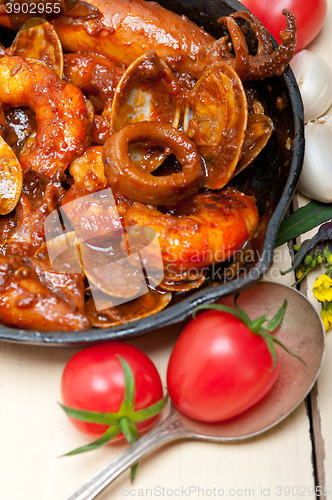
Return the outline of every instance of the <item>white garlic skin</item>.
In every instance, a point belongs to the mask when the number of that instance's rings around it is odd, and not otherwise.
[[[324,114],[332,104],[332,75],[330,69],[323,59],[314,53],[307,50],[302,50],[294,56],[290,64],[299,87],[303,103],[304,111],[304,119],[305,123],[318,118]]]
[[[315,200],[325,203],[332,203],[332,123],[327,119],[322,118],[313,122],[309,122],[305,127],[305,150],[303,166],[298,185],[298,190],[305,195]]]

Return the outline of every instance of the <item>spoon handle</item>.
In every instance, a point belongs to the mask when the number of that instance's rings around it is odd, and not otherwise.
[[[115,459],[101,469],[76,490],[64,499],[67,500],[92,500],[114,479],[122,472],[129,467],[133,465],[145,454],[164,443],[191,435],[182,423],[181,417],[178,411],[172,408],[167,418],[159,425],[141,438],[122,453]]]

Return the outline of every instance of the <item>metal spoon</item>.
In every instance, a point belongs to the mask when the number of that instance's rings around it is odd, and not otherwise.
[[[285,418],[301,403],[311,390],[319,374],[323,362],[325,350],[325,331],[320,317],[304,295],[292,288],[276,283],[262,282],[242,293],[239,298],[238,303],[252,319],[267,313],[272,317],[286,299],[288,303],[287,311],[280,327],[274,334],[285,344],[290,351],[299,356],[305,361],[307,369],[295,358],[278,348],[281,367],[278,379],[269,393],[255,406],[238,416],[216,424],[205,424],[188,418],[172,407],[169,415],[163,422],[136,442],[93,476],[64,500],[92,500],[114,479],[127,468],[133,465],[145,454],[151,450],[173,440],[187,438],[220,442],[234,441],[252,437],[264,432],[276,425]],[[227,297],[221,302],[233,306],[233,297]]]

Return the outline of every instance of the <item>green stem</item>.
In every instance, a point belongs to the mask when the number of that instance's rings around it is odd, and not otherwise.
[[[139,439],[139,436],[137,428],[134,422],[130,421],[128,418],[124,417],[120,419],[120,426],[122,431],[126,438],[129,443],[129,444],[133,444],[135,442]],[[133,482],[135,476],[137,471],[138,466],[138,462],[133,466],[131,468],[131,482]]]

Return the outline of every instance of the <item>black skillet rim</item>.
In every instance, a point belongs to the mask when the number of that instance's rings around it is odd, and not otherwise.
[[[257,265],[251,269],[251,273],[227,283],[206,288],[200,290],[158,313],[139,320],[108,328],[68,332],[44,332],[0,326],[0,340],[18,343],[24,343],[32,345],[65,347],[85,345],[110,340],[128,340],[181,321],[188,317],[196,306],[201,304],[215,301],[223,297],[243,291],[257,283],[272,264],[275,242],[279,225],[289,205],[297,185],[302,167],[304,151],[304,125],[302,100],[292,71],[289,67],[282,77],[288,91],[293,113],[294,125],[294,131],[293,154],[289,174],[281,197],[267,225],[261,257]],[[247,10],[238,0],[222,0],[228,11]]]

